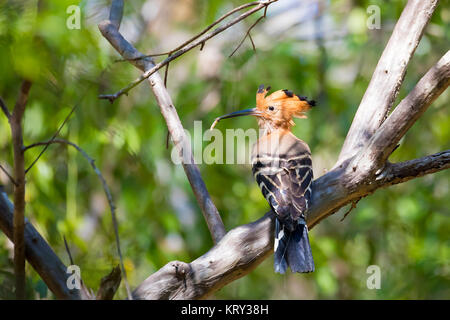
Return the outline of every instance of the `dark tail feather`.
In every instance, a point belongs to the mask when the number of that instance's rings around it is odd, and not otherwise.
[[[290,267],[292,272],[296,272],[305,273],[314,271],[314,263],[308,237],[308,230],[306,224],[299,223],[294,231],[290,232],[282,226],[280,222],[276,218],[275,239],[275,257],[274,262],[275,272],[281,273],[285,273],[288,265]]]
[[[291,234],[291,238],[288,244],[287,251],[287,258],[288,264],[293,272],[300,272],[302,273],[313,272],[315,268],[308,236],[308,229],[305,224],[299,223],[295,231]]]
[[[290,237],[286,233],[287,230],[281,224],[277,217],[275,220],[275,231],[274,254],[274,266],[275,272],[279,273],[284,274],[288,266],[286,258],[286,254],[288,242]]]

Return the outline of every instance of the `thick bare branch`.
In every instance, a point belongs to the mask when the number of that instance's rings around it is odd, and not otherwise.
[[[415,178],[421,177],[425,175],[448,169],[450,168],[450,150],[446,150],[435,154],[412,160],[392,164],[388,164],[381,174],[377,178],[377,183],[382,185],[383,188],[391,185],[402,183]]]
[[[421,79],[410,93],[403,99],[384,123],[370,140],[364,152],[362,152],[356,161],[360,163],[367,163],[371,165],[373,169],[377,169],[384,164],[400,140],[410,128],[428,108],[431,104],[450,84],[450,49]]]
[[[197,165],[195,164],[190,144],[170,96],[158,72],[151,74],[148,80],[167,125],[169,132],[181,158],[182,164],[195,195],[206,221],[211,234],[215,243],[219,241],[225,233],[225,229],[220,215],[210,197]],[[107,20],[99,24],[99,28],[102,34],[121,55],[124,59],[129,60],[136,67],[145,72],[155,67],[153,60],[149,57],[142,59],[134,59],[143,55],[131,45],[118,31],[111,22]]]
[[[116,266],[110,273],[101,279],[101,282],[98,291],[97,290],[96,300],[112,300],[119,286],[121,279],[121,270],[119,266]]]
[[[264,260],[271,252],[273,245],[273,214],[269,212],[262,218],[252,223],[240,226],[229,231],[218,244],[205,254],[189,264],[178,261],[171,262],[149,277],[133,291],[133,298],[150,300],[157,299],[204,299],[217,290],[234,280],[246,275]]]
[[[25,223],[24,239],[25,241],[25,253],[27,260],[58,299],[81,299],[79,290],[69,290],[67,284],[68,277],[72,274],[67,274],[67,267],[64,265],[45,240],[26,218]],[[13,240],[13,216],[14,206],[9,200],[5,192],[0,187],[0,228],[10,240]]]
[[[121,22],[123,14],[123,4],[124,6],[123,0],[113,0],[111,4],[110,14],[109,19],[116,29],[118,30],[120,27]]]
[[[394,102],[404,78],[407,66],[439,1],[437,0],[425,0],[421,1],[413,0],[409,0],[400,17],[377,65],[370,82],[354,118],[341,151],[339,158],[339,164],[348,158],[356,154],[358,150],[365,146],[369,140],[386,118]]]
[[[14,250],[14,268],[16,280],[16,299],[25,299],[25,243],[24,239],[25,219],[25,164],[23,150],[22,121],[26,106],[31,85],[31,81],[23,80],[18,97],[10,119],[14,159],[14,179],[15,183],[14,192],[14,230],[13,234]]]

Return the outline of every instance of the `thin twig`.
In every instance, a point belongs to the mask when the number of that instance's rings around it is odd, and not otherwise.
[[[256,52],[256,47],[252,37],[250,33],[248,35],[250,42],[251,40],[252,47],[254,52]]]
[[[205,42],[213,37],[229,28],[235,24],[246,18],[252,14],[266,7],[272,3],[279,0],[268,0],[266,1],[260,1],[258,6],[244,13],[222,26],[217,28],[213,31],[203,36],[202,38],[192,42],[168,57],[161,62],[157,63],[154,67],[150,69],[145,72],[138,78],[117,92],[113,94],[99,95],[99,99],[104,99],[108,100],[112,102],[122,95],[127,94],[131,90],[160,69],[172,61],[176,59],[187,52],[200,45],[200,46]],[[139,59],[143,58],[143,56],[138,56]]]
[[[264,15],[260,17],[250,26],[245,35],[242,39],[238,45],[229,56],[229,58],[233,56],[235,52],[239,49],[247,37],[249,37],[253,46],[253,50],[257,51],[256,50],[254,43],[250,35],[250,32],[254,26],[255,27],[264,17],[265,19],[265,15]]]
[[[342,222],[352,210],[356,208],[357,203],[361,200],[361,197],[357,199],[353,201],[352,200],[351,207],[349,209],[344,215],[341,219],[340,222]]]
[[[166,52],[158,53],[154,54],[142,55],[138,57],[129,59],[118,59],[114,60],[115,63],[122,62],[128,62],[135,61],[150,57],[150,58],[155,57],[163,56],[170,55],[168,54],[175,52],[173,51],[170,51]]]
[[[66,117],[63,122],[58,129],[51,138],[50,141],[53,141],[60,132],[71,116],[77,107],[78,107],[79,103],[76,103],[72,108],[68,115]],[[45,145],[45,146],[42,150],[37,157],[25,171],[25,175],[29,171],[40,158],[47,149],[50,143],[49,143]]]
[[[124,266],[123,259],[120,247],[120,242],[118,230],[118,224],[116,214],[116,209],[113,200],[112,195],[106,181],[100,171],[95,164],[95,160],[90,157],[84,150],[74,143],[63,139],[55,139],[53,138],[48,141],[40,142],[35,143],[25,147],[24,151],[37,146],[48,145],[55,143],[64,144],[69,145],[73,147],[82,154],[89,163],[94,170],[101,182],[109,204],[111,212],[116,242],[121,267],[127,292],[129,297],[131,297],[131,291],[127,280],[126,271]]]
[[[164,78],[164,86],[167,88],[168,71],[169,69],[169,64],[168,62],[165,69]],[[171,54],[170,52],[169,56],[169,58]]]
[[[64,243],[66,250],[67,253],[69,257],[70,263],[72,265],[74,265],[74,261],[71,254],[67,241],[65,235],[63,237]]]
[[[5,115],[8,119],[9,120],[11,116],[11,115],[8,108],[7,107],[3,99],[0,96],[0,106]]]
[[[149,57],[155,57],[160,56],[169,55],[183,48],[187,45],[200,37],[205,34],[205,33],[228,17],[232,15],[237,12],[252,6],[260,5],[262,1],[253,1],[255,2],[248,3],[235,8],[222,16],[200,32],[188,40],[187,40],[177,47],[169,51],[161,53],[149,54],[141,56],[136,58],[130,59],[122,59],[116,60],[116,62],[133,61]],[[205,43],[204,41],[201,45],[200,50],[202,50]]]
[[[0,168],[7,176],[14,185],[15,186],[17,187],[18,185],[14,179],[2,165],[0,165]]]
[[[166,149],[170,148],[169,147],[170,132],[168,129],[166,137]]]

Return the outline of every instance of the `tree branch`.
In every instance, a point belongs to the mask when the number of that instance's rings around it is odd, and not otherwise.
[[[387,165],[387,166],[377,179],[383,188],[392,185],[402,183],[415,178],[421,177],[425,175],[448,169],[450,168],[450,150],[446,150],[435,154],[412,160]]]
[[[373,169],[377,169],[382,166],[396,147],[400,140],[410,128],[428,108],[431,104],[450,84],[450,49],[421,79],[414,88],[399,104],[370,140],[364,152],[361,153],[360,159],[356,160],[358,163],[369,162]]]
[[[3,99],[0,96],[0,107],[3,112],[8,119],[8,120],[10,119],[11,115],[8,108],[5,103]]]
[[[133,59],[125,59],[117,60],[117,62],[122,61],[127,61],[141,59],[147,57],[154,57],[158,56],[169,55],[181,49],[201,36],[211,29],[213,27],[221,22],[233,14],[249,7],[254,6],[260,4],[260,1],[255,1],[253,2],[244,4],[240,6],[235,8],[222,16],[207,27],[199,33],[194,36],[177,47],[167,52],[151,54],[146,55]],[[201,45],[201,51],[204,45],[204,41]]]
[[[271,252],[273,248],[273,214],[269,211],[265,216],[254,222],[232,229],[209,251],[189,264],[178,261],[171,261],[158,271],[150,276],[133,291],[133,298],[149,300],[160,299],[203,299],[230,282],[246,275],[264,260]]]
[[[120,284],[121,278],[121,270],[119,266],[117,266],[113,268],[113,269],[110,273],[101,279],[101,282],[98,291],[97,290],[96,300],[112,300]]]
[[[1,165],[0,164],[0,168],[5,174],[14,185],[15,186],[17,186],[17,184],[14,179],[8,171]]]
[[[229,58],[233,56],[235,52],[239,49],[248,36],[251,41],[254,52],[256,49],[254,43],[251,37],[250,31],[264,18],[265,18],[265,13],[264,15],[258,18],[248,29],[245,35],[242,39],[240,43],[238,45],[229,56]]]
[[[79,290],[69,290],[67,286],[67,281],[70,274],[66,273],[67,269],[45,240],[26,218],[24,232],[25,254],[27,260],[58,299],[63,299],[76,300],[81,299]],[[9,239],[13,241],[13,217],[14,207],[0,186],[0,228],[6,235]]]
[[[22,121],[28,98],[29,91],[31,87],[31,81],[24,80],[21,86],[20,93],[10,118],[10,122],[12,137],[14,160],[14,179],[15,183],[14,192],[14,230],[13,234],[14,250],[14,268],[16,280],[16,298],[19,300],[25,299],[25,243],[24,239],[25,219],[25,173],[23,148],[22,125]]]
[[[358,150],[364,147],[386,118],[392,105],[394,102],[404,78],[407,66],[438,3],[438,0],[425,0],[421,1],[409,0],[402,13],[385,48],[373,74],[372,78],[356,113],[340,153],[338,165],[346,159],[356,154]]]
[[[222,238],[225,233],[225,228],[219,213],[212,200],[196,164],[195,164],[190,144],[170,96],[160,76],[156,71],[154,62],[151,57],[135,60],[143,55],[137,50],[123,37],[109,20],[99,23],[99,28],[102,34],[121,55],[124,59],[129,60],[136,67],[148,74],[148,70],[154,70],[149,76],[148,80],[169,130],[170,134],[175,145],[182,160],[182,164],[195,195],[206,221],[215,244]]]
[[[55,133],[53,135],[50,140],[51,141],[53,141],[60,132],[71,116],[78,106],[78,103],[74,105],[71,110],[62,123]],[[35,159],[28,167],[25,171],[25,175],[29,171],[40,158],[47,149],[50,144],[51,143],[46,143],[44,148],[43,148],[39,154]]]
[[[161,62],[160,62],[155,65],[152,60],[153,66],[145,71],[141,76],[114,94],[102,95],[99,96],[100,99],[106,99],[112,102],[122,95],[127,93],[143,81],[148,78],[160,69],[169,63],[182,55],[198,46],[202,46],[205,42],[220,33],[254,13],[266,7],[272,3],[279,0],[260,0],[258,6],[242,14],[226,24],[216,29],[197,40],[191,42],[181,49],[173,53],[173,51],[168,52],[169,56]],[[105,38],[107,38],[103,30],[107,28],[106,24],[111,24],[112,29],[119,30],[108,20],[99,24],[99,28]],[[131,57],[124,57],[125,60],[128,60],[134,64],[137,59],[149,58],[151,57],[141,54],[137,56]],[[122,56],[124,55],[124,52],[117,49]],[[116,9],[112,5],[111,10]],[[238,11],[234,8],[233,13]],[[228,16],[231,14],[227,14],[224,16]],[[220,18],[220,22],[224,19]],[[199,37],[195,37],[192,39],[196,39]],[[121,0],[117,0],[118,3]],[[251,3],[252,6],[255,3]],[[209,30],[210,27],[206,28]]]

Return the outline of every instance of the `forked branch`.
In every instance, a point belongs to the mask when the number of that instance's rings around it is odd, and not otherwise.
[[[439,1],[437,0],[409,0],[396,24],[391,36],[375,69],[372,78],[356,113],[340,153],[338,164],[342,163],[346,159],[356,154],[360,149],[364,147],[375,132],[379,128],[386,118],[396,98],[404,78],[406,72],[406,68],[418,45],[425,29]]]
[[[256,12],[266,7],[272,3],[279,0],[266,0],[264,1],[258,1],[247,4],[234,9],[219,19],[199,34],[200,35],[195,36],[182,45],[184,46],[178,50],[175,49],[163,54],[168,54],[169,56],[161,62],[156,64],[146,71],[138,78],[114,94],[100,95],[99,99],[106,99],[112,102],[124,94],[126,94],[143,81],[148,78],[160,69],[174,60],[178,58],[187,52],[199,46],[203,46],[205,42]],[[208,33],[205,32],[210,29],[230,15],[247,7],[257,5],[257,6],[240,15],[224,25]],[[124,59],[132,62],[151,57],[156,55],[147,55],[139,54],[138,56],[132,57],[124,57]],[[105,37],[106,36],[102,29],[106,29],[104,25],[100,23],[99,27]],[[110,10],[115,10],[116,6],[112,6]],[[119,53],[123,56],[124,52],[119,50]],[[116,30],[117,28],[113,25]]]

